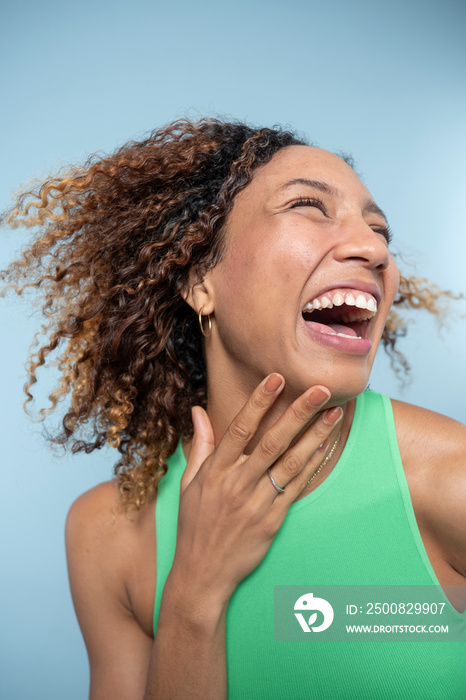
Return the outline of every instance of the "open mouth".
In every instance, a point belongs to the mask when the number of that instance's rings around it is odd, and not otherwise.
[[[377,314],[377,301],[370,293],[352,289],[335,289],[316,297],[307,303],[302,310],[304,320],[312,324],[312,330],[319,333],[354,339],[367,339],[370,320]]]

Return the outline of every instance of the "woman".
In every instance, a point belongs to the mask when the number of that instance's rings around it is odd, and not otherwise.
[[[74,440],[73,449],[90,451],[108,442],[121,452],[114,481],[104,483],[77,499],[67,521],[67,547],[72,595],[91,661],[91,698],[328,698],[464,698],[465,678],[464,644],[431,643],[279,644],[273,638],[273,594],[275,585],[465,585],[466,573],[465,427],[445,417],[364,391],[380,339],[397,359],[396,337],[404,329],[391,304],[420,306],[438,314],[441,293],[400,277],[388,245],[390,236],[385,216],[347,161],[280,131],[205,120],[197,123],[178,122],[66,176],[47,181],[39,192],[23,195],[8,219],[42,227],[34,244],[7,272],[11,282],[38,285],[45,291],[44,312],[50,321],[44,346],[31,360],[28,395],[38,367],[59,347],[62,378],[51,405],[71,391],[71,402],[58,441]],[[463,604],[435,590],[435,600],[443,600],[452,622],[464,623]]]

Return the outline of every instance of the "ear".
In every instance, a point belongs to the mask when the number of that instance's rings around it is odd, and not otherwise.
[[[215,308],[214,299],[214,292],[209,273],[201,279],[197,271],[194,267],[190,272],[188,282],[186,286],[182,291],[182,295],[185,300],[193,309],[197,313],[203,308],[203,315],[212,314]]]

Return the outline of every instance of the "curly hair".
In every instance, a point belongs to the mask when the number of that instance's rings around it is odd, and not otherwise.
[[[58,349],[59,384],[50,395],[51,406],[40,411],[42,418],[55,409],[60,399],[71,396],[56,444],[72,443],[72,452],[91,452],[107,443],[117,448],[121,456],[115,466],[122,502],[130,509],[138,509],[155,494],[160,477],[166,472],[166,459],[174,452],[180,435],[192,436],[191,407],[196,404],[206,406],[206,376],[202,340],[197,318],[182,296],[193,267],[201,274],[221,260],[224,224],[237,194],[250,182],[256,168],[268,162],[279,149],[292,145],[306,145],[306,141],[280,128],[254,128],[241,123],[226,123],[212,118],[198,121],[179,120],[151,133],[147,140],[128,143],[108,157],[91,157],[83,167],[75,168],[19,195],[14,208],[5,213],[0,221],[14,227],[23,225],[37,229],[31,246],[1,274],[0,278],[20,294],[28,287],[41,288],[44,343],[29,359],[25,406],[32,400],[31,386],[37,381],[36,370],[47,363],[49,355]],[[424,280],[402,278],[396,307],[425,308],[436,315],[440,313],[439,299],[450,294],[432,287]],[[397,368],[410,369],[396,346],[397,337],[406,333],[406,325],[395,311],[391,311],[382,340]]]

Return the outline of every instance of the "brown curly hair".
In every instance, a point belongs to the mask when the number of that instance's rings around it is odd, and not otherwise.
[[[72,450],[91,452],[107,443],[119,450],[121,456],[115,467],[123,503],[137,510],[154,495],[160,478],[166,471],[166,459],[174,452],[180,435],[192,436],[191,406],[206,405],[206,376],[202,340],[196,316],[182,295],[194,266],[200,274],[216,264],[222,256],[223,226],[236,194],[249,183],[257,166],[267,163],[279,149],[307,141],[279,128],[254,128],[244,124],[207,119],[196,122],[180,120],[153,132],[142,142],[130,142],[108,157],[91,157],[84,166],[45,181],[40,187],[19,194],[15,207],[2,216],[1,223],[37,228],[35,238],[23,255],[0,274],[0,278],[20,294],[28,287],[41,288],[44,344],[29,357],[25,404],[32,400],[31,387],[37,381],[36,372],[58,348],[57,364],[62,380],[49,397],[52,406],[40,411],[42,418],[55,409],[59,400],[71,393],[71,400],[55,443],[66,444],[72,437]],[[421,280],[403,278],[395,306],[426,309],[439,315],[438,299],[449,295]],[[397,338],[407,330],[398,313],[390,313],[383,336],[384,345],[399,368],[409,369],[407,362],[395,346]]]

